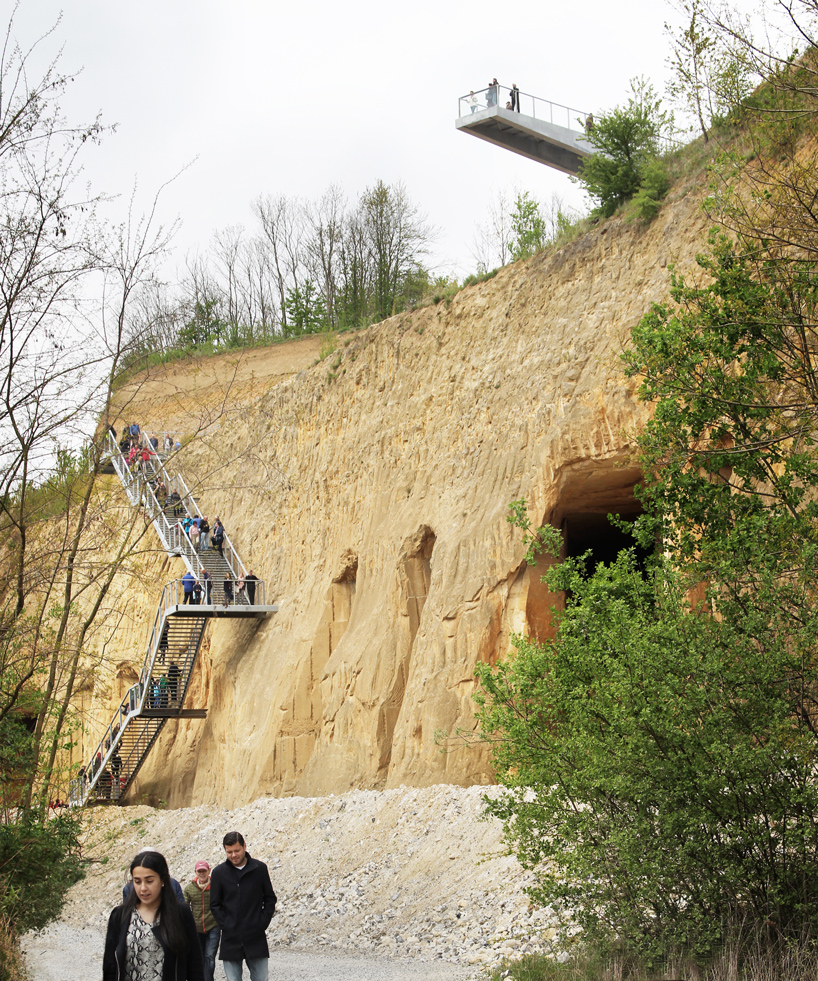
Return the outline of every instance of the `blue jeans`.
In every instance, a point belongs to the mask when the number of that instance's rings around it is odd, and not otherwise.
[[[250,981],[268,981],[268,958],[262,958],[260,959],[247,959],[246,961],[249,971]],[[223,960],[222,962],[227,981],[242,981],[242,961],[233,961]]]
[[[220,928],[218,925],[204,933],[197,933],[202,953],[204,965],[204,981],[214,981],[215,963],[216,954],[218,949],[220,937]]]

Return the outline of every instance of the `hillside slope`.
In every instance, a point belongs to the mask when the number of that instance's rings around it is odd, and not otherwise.
[[[649,228],[613,220],[553,254],[507,267],[492,280],[461,291],[451,300],[340,338],[338,351],[317,363],[318,339],[165,369],[129,389],[120,422],[136,418],[147,428],[202,432],[179,456],[180,465],[208,515],[219,514],[247,564],[270,583],[281,612],[261,625],[212,624],[188,704],[208,707],[207,721],[171,722],[136,783],[131,798],[192,805],[214,801],[232,807],[265,794],[314,796],[362,788],[487,783],[492,779],[486,750],[455,734],[473,731],[474,664],[509,652],[512,632],[549,633],[549,601],[536,570],[526,568],[520,536],[506,522],[509,501],[525,497],[534,518],[564,528],[568,551],[605,542],[605,513],[633,514],[632,433],[646,418],[619,369],[618,357],[630,329],[650,304],[668,295],[668,262],[688,271],[706,230],[695,194],[669,201]],[[142,588],[128,590],[126,615],[85,710],[101,720],[132,681],[148,635],[161,583],[181,572],[178,563],[159,554],[145,560]],[[441,753],[437,732],[450,733]]]

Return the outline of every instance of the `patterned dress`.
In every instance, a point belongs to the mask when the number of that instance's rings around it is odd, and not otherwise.
[[[164,961],[164,950],[152,930],[152,924],[146,924],[136,908],[132,913],[126,939],[126,981],[161,981]],[[158,913],[154,923],[158,925],[159,919]]]

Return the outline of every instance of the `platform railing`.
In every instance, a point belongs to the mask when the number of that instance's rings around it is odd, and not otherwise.
[[[514,111],[556,125],[564,127],[580,134],[585,132],[589,113],[523,92],[517,89],[514,96]],[[499,106],[503,108],[512,109],[512,88],[498,84],[461,96],[458,101],[458,118],[468,117],[479,112]]]

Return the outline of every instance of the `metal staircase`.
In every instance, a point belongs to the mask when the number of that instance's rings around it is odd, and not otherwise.
[[[69,801],[74,807],[92,803],[118,803],[128,790],[169,718],[205,718],[206,709],[184,709],[184,702],[208,620],[218,617],[264,618],[278,611],[277,604],[266,605],[266,583],[259,580],[240,591],[236,586],[248,576],[242,561],[226,534],[221,554],[214,548],[207,550],[196,548],[182,525],[185,518],[203,516],[181,475],[168,473],[160,453],[152,451],[149,460],[129,465],[112,435],[107,435],[105,449],[132,505],[145,510],[166,552],[182,559],[191,575],[201,583],[206,568],[213,582],[208,601],[208,591],[203,588],[200,602],[185,602],[184,582],[181,578],[164,585],[138,682],[129,689],[92,754],[69,787]],[[227,604],[223,585],[227,573],[233,582],[233,600]],[[162,485],[168,493],[166,500],[161,491]]]

